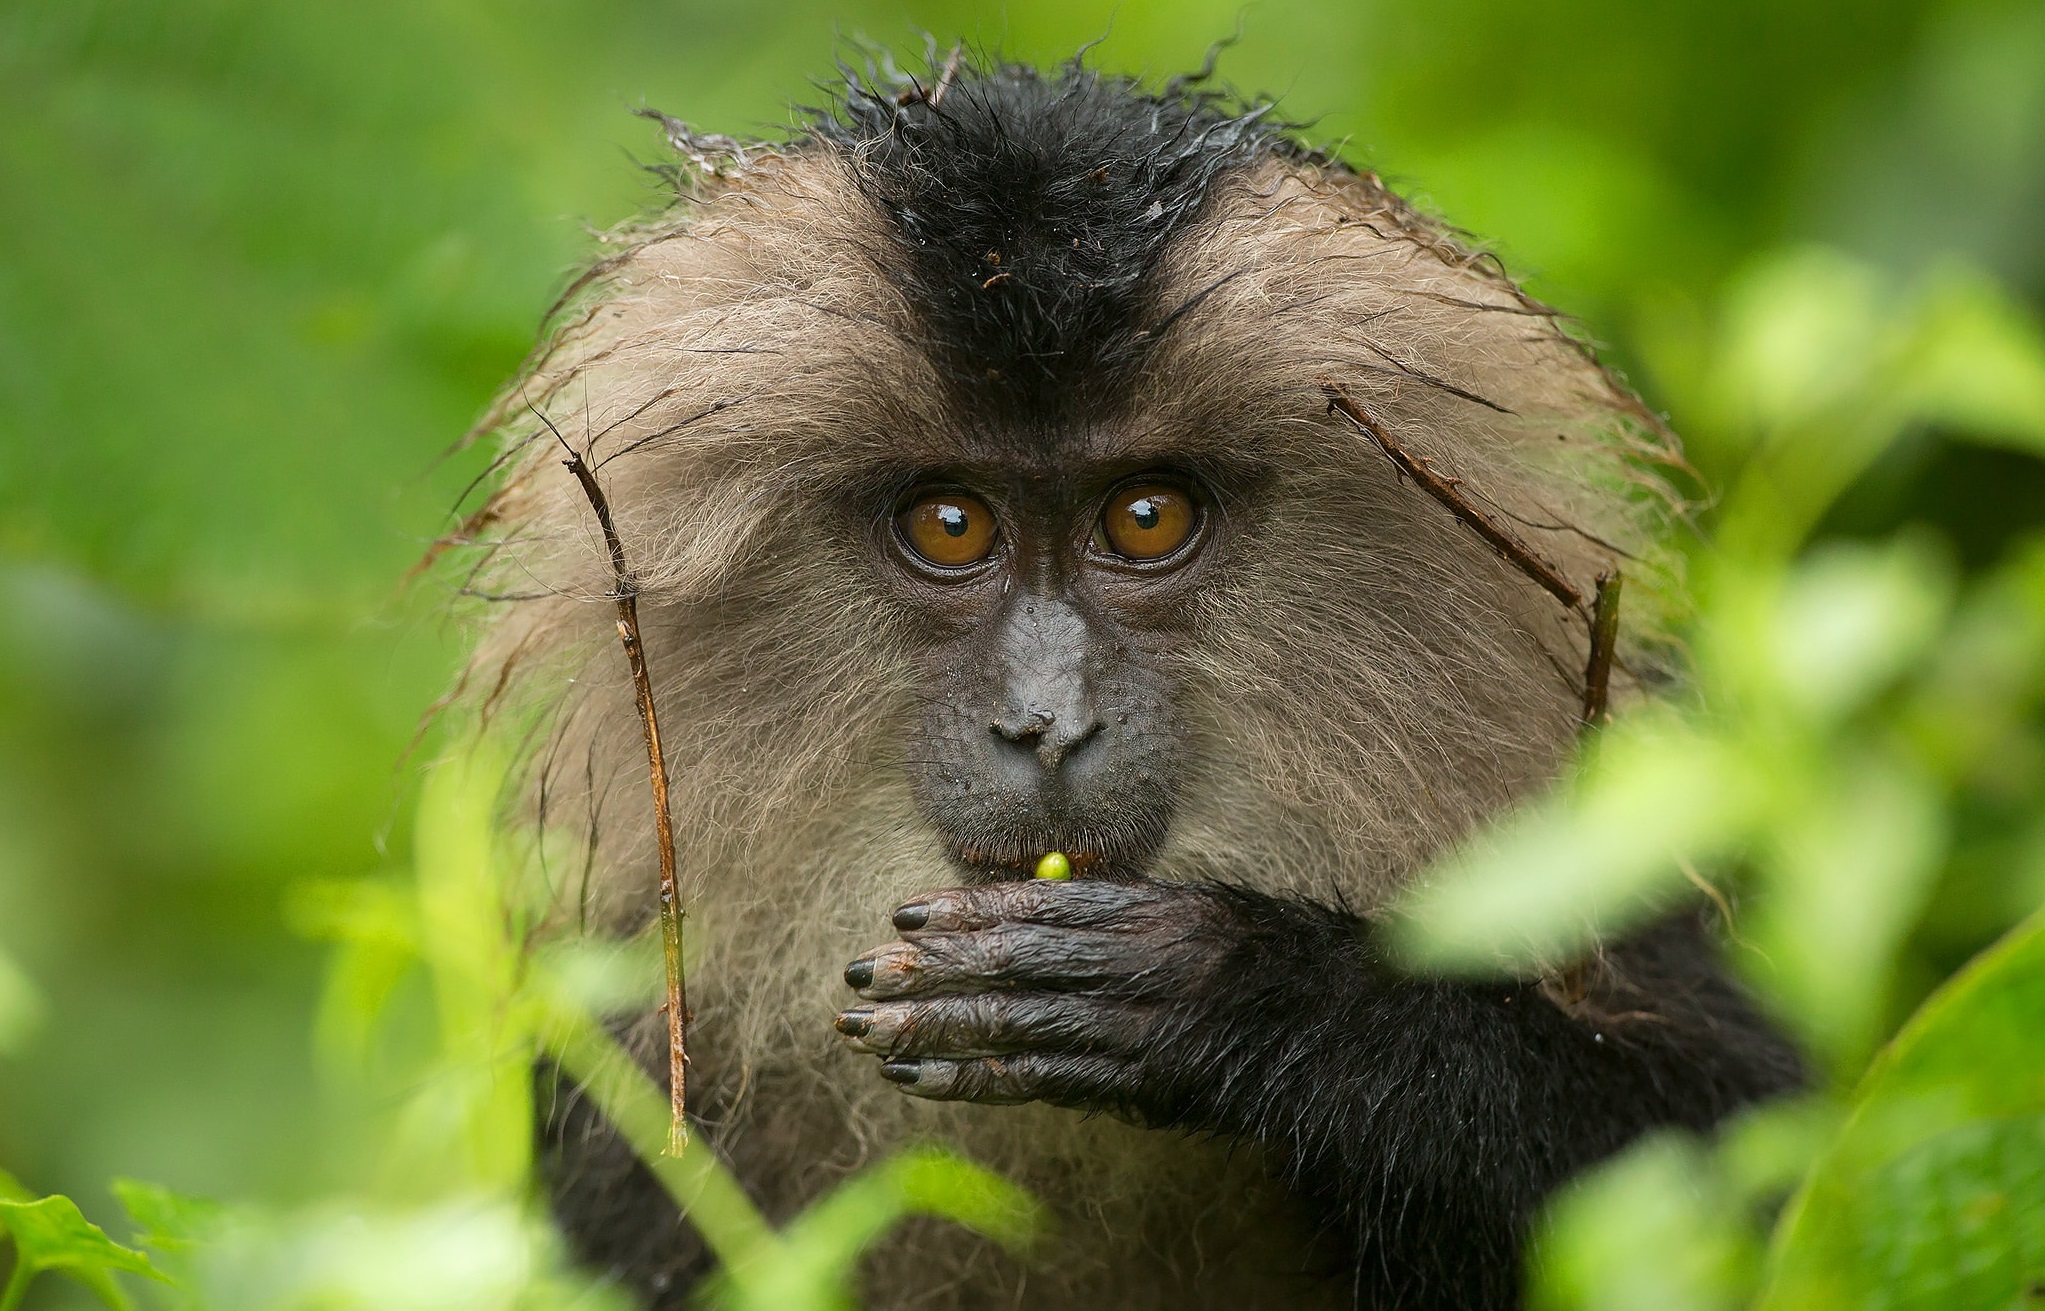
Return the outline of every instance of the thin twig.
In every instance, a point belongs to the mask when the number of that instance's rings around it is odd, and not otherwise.
[[[637,590],[608,501],[591,468],[545,415],[528,404],[535,416],[549,429],[567,454],[562,463],[577,479],[598,520],[611,562],[619,637],[627,657],[648,755],[659,859],[659,912],[665,963],[669,1053],[670,1111],[666,1156],[681,1156],[689,1140],[685,1110],[686,1026],[690,1016],[686,1005],[681,928],[684,912],[679,899],[668,781],[653,694],[636,609]]]
[[[928,98],[928,103],[931,109],[936,110],[952,84],[960,66],[963,54],[963,44],[954,46],[934,88]]]
[[[1623,578],[1618,571],[1597,576],[1590,626],[1590,638],[1584,683],[1582,722],[1585,731],[1595,730],[1608,719],[1609,682],[1618,633],[1619,607]]]
[[[927,90],[912,80],[912,85],[899,92],[894,98],[897,105],[903,107],[922,102],[933,110],[937,109],[953,82],[960,68],[964,51],[963,44],[957,44],[953,48],[934,86]],[[928,48],[927,57],[931,59],[935,58],[935,47],[933,42]]]
[[[1571,609],[1582,613],[1586,605],[1583,595],[1563,576],[1559,569],[1532,549],[1506,526],[1460,492],[1460,479],[1435,472],[1427,458],[1411,453],[1349,398],[1345,388],[1325,378],[1321,383],[1331,411],[1339,411],[1366,434],[1396,466],[1488,543],[1501,556]]]

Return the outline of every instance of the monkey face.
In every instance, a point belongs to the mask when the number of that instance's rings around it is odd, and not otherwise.
[[[638,722],[605,602],[615,574],[551,434],[525,408],[554,413],[604,484],[631,558],[655,696],[688,745],[668,766],[682,848],[750,887],[765,869],[920,868],[947,855],[977,881],[1019,877],[1051,849],[1094,878],[1252,879],[1267,887],[1390,889],[1484,816],[1548,779],[1575,739],[1585,660],[1581,624],[1421,490],[1327,401],[1333,383],[1427,467],[1494,512],[1582,589],[1623,555],[1632,580],[1655,570],[1643,530],[1663,504],[1629,462],[1659,449],[1634,404],[1546,314],[1365,176],[1293,156],[1250,158],[1241,135],[1161,131],[1145,113],[1109,141],[1090,128],[1058,139],[1052,163],[985,166],[1011,147],[923,149],[891,127],[871,150],[823,139],[712,180],[676,215],[627,233],[504,410],[518,470],[475,522],[488,548],[474,590],[516,602],[520,618],[496,626],[475,686],[546,690],[537,654],[574,661],[542,783],[549,810],[634,768]],[[1005,190],[1018,177],[1049,189],[1021,208]]]
[[[1107,468],[1036,474],[990,461],[972,469],[933,473],[914,481],[879,537],[880,568],[927,627],[915,668],[921,710],[915,747],[906,753],[917,797],[955,858],[981,877],[1018,877],[1047,850],[1065,851],[1087,875],[1128,878],[1142,873],[1168,832],[1186,745],[1171,674],[1174,652],[1190,640],[1189,601],[1200,585],[1220,533],[1214,494],[1195,473],[1167,466],[1130,471]]]

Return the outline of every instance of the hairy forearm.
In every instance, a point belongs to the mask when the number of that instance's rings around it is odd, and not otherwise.
[[[1563,982],[1474,982],[1406,976],[1390,967],[1371,923],[1333,909],[1222,888],[1239,935],[1201,991],[1176,1006],[1148,1061],[1158,1070],[1210,1072],[1199,1078],[1161,1078],[1140,1114],[1156,1123],[1218,1132],[1264,1143],[1302,1192],[1321,1201],[1360,1245],[1359,1260],[1383,1273],[1396,1267],[1404,1288],[1384,1291],[1422,1305],[1477,1297],[1484,1306],[1511,1299],[1517,1241],[1528,1211],[1555,1184],[1657,1124],[1706,1127],[1741,1105],[1794,1086],[1800,1076],[1797,1058],[1723,974],[1694,918],[1675,917],[1614,945]]]

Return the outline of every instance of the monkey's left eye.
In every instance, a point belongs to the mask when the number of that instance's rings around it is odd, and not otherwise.
[[[1159,561],[1179,550],[1194,534],[1200,523],[1200,506],[1187,489],[1174,483],[1148,480],[1127,484],[1113,492],[1104,507],[1095,544],[1128,561],[1143,562]]]
[[[959,491],[944,490],[922,492],[897,516],[896,525],[903,540],[918,557],[937,567],[951,569],[963,569],[987,559],[994,549],[998,536],[994,514],[980,498]]]

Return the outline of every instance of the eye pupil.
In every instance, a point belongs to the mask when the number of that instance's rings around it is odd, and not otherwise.
[[[963,509],[955,505],[940,505],[935,512],[940,525],[945,533],[954,538],[963,536],[969,529],[968,515]]]
[[[1161,512],[1152,499],[1146,497],[1132,502],[1128,509],[1132,518],[1138,527],[1147,530],[1155,529],[1161,521]]]

